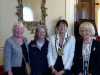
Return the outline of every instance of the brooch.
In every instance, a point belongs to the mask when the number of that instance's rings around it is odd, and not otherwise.
[[[93,50],[94,52],[96,48],[94,46]]]

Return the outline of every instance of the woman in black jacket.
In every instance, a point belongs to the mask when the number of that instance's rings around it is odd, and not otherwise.
[[[31,75],[48,75],[48,64],[47,59],[48,47],[48,43],[49,43],[47,39],[47,33],[46,29],[44,25],[41,25],[37,27],[36,30],[34,40],[31,41],[29,45],[29,54],[31,69]]]
[[[99,42],[94,38],[95,34],[95,30],[93,24],[89,22],[83,22],[80,26],[79,28],[79,32],[82,37],[81,39],[77,39],[76,42],[75,53],[74,60],[74,64],[72,69],[74,70],[74,74],[77,75],[100,75],[100,42]]]

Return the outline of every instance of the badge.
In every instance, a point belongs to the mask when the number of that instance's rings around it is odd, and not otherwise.
[[[59,56],[63,56],[64,55],[63,50],[63,48],[58,48],[58,54]]]

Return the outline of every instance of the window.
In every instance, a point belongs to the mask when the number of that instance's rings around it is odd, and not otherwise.
[[[24,6],[23,9],[23,20],[26,22],[30,22],[34,21],[34,15],[32,9],[30,7]]]

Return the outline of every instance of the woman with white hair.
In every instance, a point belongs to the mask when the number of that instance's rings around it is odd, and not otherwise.
[[[11,36],[6,40],[4,48],[4,69],[5,75],[27,75],[26,72],[25,67],[25,63],[29,61],[28,59],[27,46],[27,42],[25,37],[23,36],[24,32],[24,27],[22,23],[20,22],[18,23],[16,23],[13,27],[13,32],[12,36]]]
[[[75,52],[74,61],[74,65],[73,67],[75,75],[100,75],[100,71],[99,73],[100,69],[100,57],[99,59],[100,55],[100,45],[99,47],[100,43],[100,42],[98,42],[95,38],[95,30],[93,24],[89,22],[82,22],[80,25],[79,29],[79,33],[82,37],[82,39],[77,39],[76,42]]]

